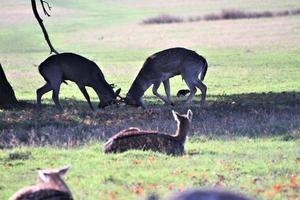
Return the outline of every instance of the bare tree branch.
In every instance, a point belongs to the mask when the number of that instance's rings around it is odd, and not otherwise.
[[[48,2],[44,1],[45,0],[40,0],[44,13],[46,16],[50,17],[50,15],[47,11],[45,7],[45,3],[50,11],[51,9],[51,7]]]
[[[50,55],[53,51],[55,54],[59,54],[54,48],[51,43],[47,32],[46,29],[43,24],[43,20],[40,17],[38,13],[36,5],[36,1],[35,0],[31,0],[32,5],[32,9],[35,17],[37,20],[42,30],[46,41],[50,49]],[[46,9],[44,7],[43,1],[44,2],[46,1],[41,0],[42,5],[45,13],[47,16],[46,12],[47,13]]]

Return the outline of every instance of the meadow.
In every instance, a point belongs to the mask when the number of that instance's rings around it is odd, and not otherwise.
[[[300,1],[259,0],[249,1],[234,0],[202,1],[183,1],[175,0],[164,2],[156,0],[150,1],[123,0],[105,1],[49,1],[52,7],[50,18],[43,17],[53,45],[60,52],[73,52],[94,60],[100,67],[109,83],[113,83],[122,89],[121,95],[125,95],[146,58],[159,50],[177,46],[187,47],[196,51],[207,59],[209,66],[204,82],[209,87],[206,106],[199,106],[200,93],[196,96],[192,105],[184,105],[184,98],[177,98],[176,93],[179,89],[188,88],[179,76],[171,79],[171,91],[176,107],[167,106],[153,96],[151,90],[146,91],[145,101],[149,106],[148,111],[121,105],[91,112],[78,88],[72,82],[62,85],[60,96],[64,112],[55,111],[50,92],[43,99],[43,108],[40,112],[35,109],[35,91],[44,84],[43,78],[39,75],[37,66],[49,56],[49,51],[40,29],[33,16],[29,1],[13,0],[0,3],[0,61],[10,82],[23,106],[19,108],[10,110],[0,109],[0,199],[6,199],[21,187],[35,183],[36,171],[43,168],[54,167],[71,164],[72,169],[66,180],[76,199],[137,199],[153,193],[164,196],[173,191],[181,191],[188,188],[201,187],[205,188],[218,187],[242,192],[258,199],[299,199],[300,187],[300,39],[300,15],[293,16],[251,19],[190,22],[175,24],[143,25],[142,20],[165,13],[183,17],[202,15],[219,12],[223,9],[237,9],[247,11],[280,11],[300,8]],[[181,157],[173,157],[151,152],[130,151],[126,153],[115,155],[106,155],[102,153],[102,146],[105,140],[122,129],[132,126],[175,133],[176,125],[171,113],[172,109],[184,114],[189,107],[193,111],[194,117],[189,139],[186,145],[186,155]],[[94,91],[88,90],[95,107],[98,101]]]

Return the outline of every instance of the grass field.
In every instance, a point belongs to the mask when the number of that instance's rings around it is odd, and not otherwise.
[[[35,183],[36,169],[72,164],[72,171],[65,177],[76,199],[137,199],[154,192],[163,197],[173,191],[197,187],[220,187],[242,192],[261,199],[299,199],[300,187],[300,59],[300,16],[234,20],[206,21],[175,24],[151,25],[141,25],[142,20],[161,14],[170,14],[183,17],[196,16],[219,12],[224,9],[237,9],[247,11],[280,11],[300,8],[300,1],[259,0],[249,1],[234,0],[202,1],[184,1],[174,0],[166,2],[157,0],[149,1],[126,0],[102,1],[91,0],[87,3],[83,1],[49,1],[52,7],[50,18],[43,17],[54,47],[60,52],[75,52],[93,60],[99,65],[109,83],[113,83],[122,88],[122,95],[126,94],[132,82],[146,58],[157,51],[174,46],[182,46],[193,49],[206,58],[209,64],[208,72],[204,82],[208,87],[207,103],[203,108],[199,104],[199,94],[191,106],[183,105],[184,99],[175,97],[177,90],[187,87],[179,76],[171,80],[171,91],[176,104],[174,108],[165,105],[152,95],[151,90],[147,91],[145,99],[150,108],[146,111],[121,105],[91,112],[78,88],[72,83],[62,86],[60,97],[64,109],[62,113],[55,111],[50,93],[43,98],[43,109],[39,113],[34,106],[36,89],[43,85],[44,81],[38,72],[37,66],[50,55],[40,29],[33,16],[30,1],[12,0],[0,4],[0,61],[10,82],[13,86],[18,99],[23,101],[25,106],[12,110],[0,110],[0,199],[6,199],[21,187]],[[182,157],[171,157],[156,153],[133,151],[117,155],[103,155],[102,145],[105,140],[121,129],[134,126],[174,133],[176,126],[171,114],[172,109],[184,113],[189,107],[194,114],[190,140],[187,141],[186,155]],[[95,106],[98,101],[95,93],[88,89]],[[13,153],[20,155],[14,160],[9,157]],[[163,87],[159,91],[163,93]]]

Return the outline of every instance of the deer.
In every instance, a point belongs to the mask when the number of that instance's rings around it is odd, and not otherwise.
[[[181,75],[183,79],[187,85],[190,93],[186,100],[185,104],[190,104],[195,95],[197,88],[201,90],[201,106],[205,102],[207,87],[203,82],[206,74],[208,65],[206,59],[194,51],[185,48],[177,47],[164,50],[156,53],[148,57],[144,63],[137,76],[133,82],[125,98],[121,99],[128,105],[139,107],[146,108],[143,98],[145,92],[152,84],[153,86],[152,91],[155,96],[162,100],[165,104],[174,105],[171,99],[170,92],[170,84],[169,79],[177,75]],[[160,87],[161,83],[163,83],[166,95],[166,97],[158,93],[158,88]]]
[[[36,185],[30,186],[22,189],[16,192],[9,200],[45,200],[43,199],[52,200],[73,200],[72,194],[67,185],[64,181],[62,177],[66,174],[70,167],[71,166],[66,166],[59,169],[50,169],[42,170],[38,171],[38,181]]]
[[[193,189],[195,190],[190,189],[183,192],[180,192],[173,194],[166,198],[166,200],[251,200],[251,199],[241,194],[236,193],[234,192],[226,191],[211,189],[204,190],[198,189]]]
[[[85,86],[92,87],[97,94],[100,101],[98,107],[103,108],[111,104],[115,104],[119,101],[116,100],[121,90],[122,89],[118,89],[115,93],[113,89],[113,84],[108,84],[102,72],[96,63],[82,56],[72,53],[60,53],[62,54],[53,55],[49,57],[39,65],[39,72],[46,82],[47,83],[36,91],[37,99],[37,108],[40,109],[41,105],[41,99],[44,94],[52,90],[52,98],[54,102],[57,109],[62,110],[59,100],[59,96],[60,86],[62,82],[66,83],[66,80],[74,81],[86,99],[91,110],[94,110],[90,100],[89,94],[87,92]]]
[[[131,127],[127,129],[121,131],[112,137],[104,144],[103,151],[106,153],[119,153],[134,149],[139,150],[151,150],[157,152],[165,153],[168,155],[173,155],[175,156],[184,154],[184,146],[189,129],[191,125],[192,117],[193,114],[191,110],[187,110],[187,114],[180,114],[172,110],[173,117],[177,123],[177,129],[174,136],[169,134],[157,131],[147,130],[142,130],[136,127]]]

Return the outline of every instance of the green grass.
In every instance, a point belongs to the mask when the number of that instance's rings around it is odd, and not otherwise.
[[[290,195],[297,195],[298,190],[289,186],[291,176],[300,174],[299,165],[296,161],[299,154],[298,142],[292,141],[285,142],[280,140],[272,139],[262,140],[240,139],[233,141],[223,141],[219,140],[209,141],[193,139],[187,143],[187,155],[180,157],[173,157],[151,152],[130,151],[126,153],[115,155],[106,155],[101,152],[102,144],[95,144],[73,149],[43,148],[19,148],[1,151],[0,158],[1,191],[0,199],[6,199],[18,189],[29,184],[33,184],[36,176],[36,170],[45,166],[56,167],[68,164],[73,165],[70,173],[66,176],[66,180],[76,199],[111,199],[114,193],[117,199],[135,199],[139,196],[154,193],[158,193],[163,196],[170,192],[188,188],[201,187],[213,187],[218,184],[222,187],[240,191],[256,196],[260,199],[264,198],[285,199]],[[9,154],[17,152],[29,155],[29,159],[13,160],[9,159]],[[283,185],[282,191],[276,192],[272,187],[277,184]]]
[[[50,93],[44,96],[42,112],[37,112],[33,104],[36,98],[35,91],[44,84],[43,78],[39,75],[37,67],[49,55],[49,51],[37,22],[33,17],[29,1],[13,0],[1,4],[0,21],[0,48],[1,62],[19,100],[27,102],[24,107],[11,110],[0,109],[0,149],[0,194],[0,199],[6,199],[18,189],[35,183],[36,171],[40,169],[72,164],[72,169],[65,179],[77,199],[118,199],[134,199],[156,191],[161,197],[175,191],[197,187],[211,188],[217,185],[263,199],[299,199],[300,117],[300,16],[271,18],[235,20],[145,26],[140,24],[142,20],[161,14],[169,14],[186,17],[217,13],[224,9],[237,9],[247,11],[273,11],[290,10],[300,7],[300,1],[258,0],[245,2],[241,0],[199,1],[195,0],[185,1],[175,0],[167,3],[159,0],[147,1],[126,0],[102,1],[91,0],[87,3],[83,1],[64,1],[54,0],[50,2],[52,8],[50,19],[42,15],[54,47],[60,52],[75,52],[93,60],[99,65],[109,83],[114,83],[121,88],[124,96],[146,58],[156,52],[169,47],[182,46],[195,50],[208,60],[209,68],[204,82],[208,87],[207,105],[202,108],[199,104],[199,95],[196,96],[194,104],[187,106],[183,104],[183,99],[175,97],[177,90],[187,87],[180,77],[171,78],[171,91],[176,104],[174,108],[164,105],[147,90],[145,100],[151,110],[146,111],[126,106],[114,107],[91,112],[78,88],[72,83],[62,85],[60,96],[64,110],[62,114],[54,109]],[[133,151],[116,155],[103,155],[102,150],[103,141],[122,129],[132,126],[174,133],[176,126],[171,114],[172,109],[184,114],[189,107],[194,113],[190,139],[187,143],[186,150],[187,154],[181,157],[171,157],[156,153]],[[298,177],[298,188],[292,188],[290,182],[292,176]],[[13,160],[9,158],[10,153],[20,153],[21,159]],[[98,101],[93,90],[88,90],[95,106]],[[159,91],[163,93],[163,87]]]

